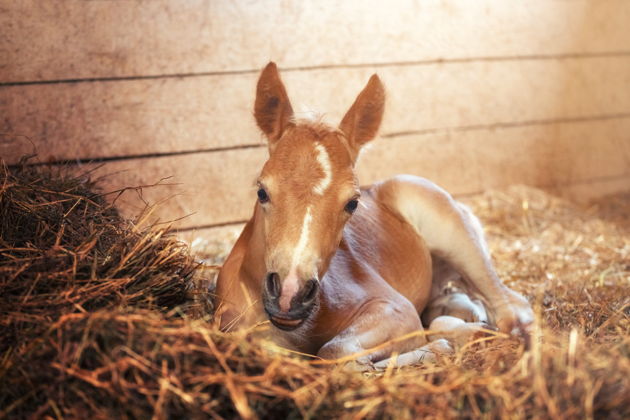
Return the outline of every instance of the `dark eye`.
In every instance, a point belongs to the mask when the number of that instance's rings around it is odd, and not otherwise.
[[[260,203],[265,203],[269,201],[269,197],[267,193],[264,188],[259,188],[257,192],[258,199]]]
[[[354,213],[358,206],[358,200],[356,199],[351,199],[346,205],[344,209],[347,213],[352,214]]]

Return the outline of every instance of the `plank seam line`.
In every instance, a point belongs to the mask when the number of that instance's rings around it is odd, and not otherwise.
[[[630,51],[605,51],[601,52],[546,54],[533,54],[498,56],[486,56],[451,58],[440,58],[421,60],[385,62],[337,64],[325,64],[306,66],[283,67],[281,72],[295,72],[321,70],[370,68],[377,68],[438,65],[443,64],[453,64],[483,62],[498,62],[521,61],[581,59],[612,57],[630,57]],[[43,80],[35,80],[4,82],[0,82],[0,87],[6,87],[30,85],[67,84],[102,82],[129,81],[164,79],[179,79],[199,77],[236,75],[255,74],[259,73],[261,69],[224,70],[178,73],[172,73],[149,75],[74,78]]]
[[[594,184],[600,182],[615,181],[625,179],[630,179],[630,174],[623,174],[619,175],[613,175],[594,177],[582,180],[566,183],[554,183],[534,185],[532,187],[546,189]],[[233,226],[245,223],[250,219],[248,219],[234,221],[224,222],[213,224],[207,224],[173,229],[176,232],[187,232],[196,230],[217,228],[222,227]],[[453,194],[456,199],[469,198],[481,194],[488,190],[487,189],[467,193]]]
[[[228,222],[223,222],[214,224],[210,224],[194,226],[190,227],[178,228],[173,229],[174,232],[186,232],[203,229],[208,229],[224,227],[233,226],[240,224],[246,223],[249,219],[245,220],[241,220]]]
[[[380,136],[386,138],[401,137],[415,135],[423,135],[440,134],[452,132],[459,132],[516,128],[528,126],[534,126],[575,123],[581,123],[597,121],[601,121],[630,118],[630,112],[623,112],[621,113],[605,114],[575,117],[569,117],[550,119],[545,119],[529,120],[509,122],[500,122],[489,124],[479,124],[450,127],[432,128],[420,130],[414,130],[386,133]]]
[[[551,183],[528,185],[536,188],[549,189],[578,186],[583,185],[589,185],[599,183],[626,179],[630,179],[630,173],[623,173],[625,174],[610,175],[598,176],[575,181],[564,183],[559,182]],[[493,188],[489,188],[476,191],[452,195],[456,198],[469,198],[487,191]]]
[[[379,135],[385,139],[417,135],[418,136],[426,136],[434,134],[445,134],[471,131],[492,130],[498,130],[534,126],[602,121],[630,118],[630,112],[624,113],[606,114],[578,117],[571,117],[543,120],[545,119],[510,122],[502,122],[496,123],[436,128],[386,133]],[[168,152],[161,152],[127,155],[96,157],[89,157],[55,160],[44,162],[27,163],[23,166],[31,167],[46,166],[79,165],[93,163],[103,163],[138,159],[159,158],[198,154],[262,148],[266,147],[266,143],[253,143],[241,145]],[[21,166],[20,164],[10,164],[8,168],[15,168]],[[6,133],[0,133],[0,137],[10,135]]]
[[[54,160],[46,162],[37,162],[21,164],[11,164],[7,166],[11,169],[23,166],[29,167],[50,166],[77,166],[85,164],[91,164],[140,159],[158,158],[217,152],[251,149],[266,147],[267,144],[259,143],[241,145],[180,151],[174,152],[162,152],[128,155],[124,155],[101,157],[95,157],[67,159]]]

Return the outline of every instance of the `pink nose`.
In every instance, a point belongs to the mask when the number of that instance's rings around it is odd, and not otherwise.
[[[305,282],[304,286],[300,288],[300,285],[297,276],[287,276],[281,285],[278,273],[269,273],[266,278],[264,291],[268,299],[266,303],[268,311],[274,312],[279,315],[286,314],[290,312],[303,312],[309,309],[314,303],[318,288],[317,280],[311,279]]]
[[[297,294],[299,290],[299,286],[298,282],[297,277],[287,277],[283,283],[279,298],[279,306],[282,312],[289,312],[291,306],[291,302]]]

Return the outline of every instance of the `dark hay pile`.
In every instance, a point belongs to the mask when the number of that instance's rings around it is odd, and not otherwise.
[[[0,418],[227,418],[250,417],[273,418],[329,417],[368,418],[628,418],[630,414],[630,227],[627,218],[630,196],[618,196],[584,209],[534,189],[516,188],[475,198],[470,204],[484,222],[499,272],[509,285],[530,297],[538,314],[532,348],[526,351],[518,340],[496,336],[471,345],[438,364],[369,374],[356,373],[343,364],[325,364],[289,353],[250,333],[222,334],[206,319],[196,317],[205,299],[193,296],[197,276],[207,276],[188,254],[188,248],[162,232],[123,220],[86,181],[42,171],[2,168],[0,184]]]

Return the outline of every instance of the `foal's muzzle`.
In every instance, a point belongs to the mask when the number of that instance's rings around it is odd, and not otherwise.
[[[285,312],[280,309],[279,302],[282,289],[278,273],[268,273],[264,281],[263,294],[263,302],[264,308],[272,324],[278,328],[287,331],[293,330],[301,326],[304,322],[311,314],[316,305],[319,287],[317,279],[310,279],[305,282],[296,294],[292,297],[289,311]]]

